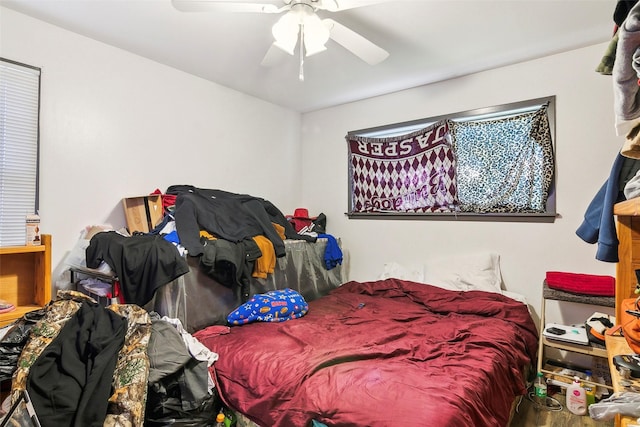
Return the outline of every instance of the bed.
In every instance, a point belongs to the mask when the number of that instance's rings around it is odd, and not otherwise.
[[[504,426],[508,424],[514,397],[525,394],[527,386],[523,371],[536,363],[537,331],[526,304],[495,292],[450,290],[407,280],[389,278],[370,282],[349,281],[325,296],[309,302],[308,312],[300,318],[283,322],[257,322],[231,327],[211,326],[195,332],[193,336],[220,357],[210,368],[224,403],[262,427],[326,425],[331,426],[416,425],[451,426]]]
[[[267,277],[240,283],[223,284],[201,271],[202,260],[193,256],[187,257],[188,271],[176,280],[159,287],[145,309],[180,321],[195,338],[218,356],[209,368],[221,400],[242,419],[247,419],[261,427],[406,425],[411,426],[503,426],[508,424],[514,398],[527,393],[527,367],[535,366],[537,347],[537,329],[529,313],[528,305],[502,292],[498,255],[490,254],[430,260],[415,271],[405,271],[396,264],[386,265],[379,281],[344,283],[341,266],[328,270],[324,264],[329,240],[287,238],[279,242],[280,253],[272,274]],[[230,327],[225,324],[227,315],[249,296],[271,291],[294,290],[307,299],[303,316],[282,322],[256,322]],[[202,249],[204,257],[211,242],[208,237]],[[293,228],[279,212],[284,228]],[[251,205],[257,212],[256,199],[250,198]],[[190,219],[195,208],[187,204]],[[175,228],[180,229],[176,213]],[[204,195],[216,190],[202,190]]]

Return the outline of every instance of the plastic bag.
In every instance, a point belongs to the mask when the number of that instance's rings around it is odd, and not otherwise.
[[[222,407],[222,404],[216,389],[194,409],[190,410],[184,410],[180,393],[180,386],[175,383],[166,390],[159,384],[150,384],[147,390],[147,398],[144,425],[148,427],[208,427],[212,426],[216,416]]]
[[[0,379],[6,379],[11,377],[16,369],[18,360],[30,334],[32,327],[45,315],[45,308],[26,313],[23,317],[14,322],[8,331],[0,341]]]
[[[612,395],[612,396],[597,403],[590,405],[588,409],[590,417],[595,420],[613,420],[617,414],[620,414],[635,417],[640,417],[640,393],[630,392],[619,392]]]

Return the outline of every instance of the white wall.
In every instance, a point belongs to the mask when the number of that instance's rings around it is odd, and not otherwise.
[[[575,234],[587,206],[606,178],[623,140],[614,133],[612,78],[593,71],[605,52],[606,43],[536,60],[306,114],[303,118],[304,181],[301,205],[309,208],[312,213],[324,212],[327,216],[329,232],[340,236],[350,256],[350,280],[374,280],[388,261],[419,265],[426,259],[460,253],[495,251],[500,254],[504,283],[508,289],[523,294],[534,307],[540,307],[541,284],[546,272],[551,270],[595,274],[615,275],[614,265],[595,260],[595,246],[584,243]],[[529,223],[409,220],[368,220],[347,218],[347,149],[345,135],[350,131],[546,96],[556,95],[557,210],[561,216],[552,223]]]
[[[507,288],[525,295],[533,307],[539,307],[541,283],[547,270],[614,275],[614,265],[594,260],[595,248],[574,235],[588,204],[606,178],[622,141],[613,131],[611,78],[593,71],[606,49],[604,44],[302,115],[276,106],[0,7],[0,56],[42,68],[41,147],[41,212],[43,232],[53,234],[53,266],[58,269],[64,256],[74,244],[81,229],[87,225],[108,222],[117,227],[125,225],[120,198],[144,194],[172,184],[186,184],[252,194],[269,199],[284,212],[306,206],[313,215],[324,211],[328,218],[328,232],[340,237],[350,260],[349,279],[374,280],[387,260],[416,265],[429,258],[488,250],[500,252],[503,277]],[[553,223],[527,223],[408,220],[347,220],[347,149],[344,137],[348,131],[551,95],[556,95],[557,207],[560,217]]]
[[[73,247],[82,229],[87,225],[109,223],[118,228],[125,225],[121,198],[147,194],[158,188],[164,191],[171,184],[189,184],[264,197],[286,212],[298,205],[301,114],[274,105],[31,18],[0,6],[0,56],[42,68],[41,99],[41,145],[40,210],[42,231],[53,235],[53,267],[58,270],[67,251]]]

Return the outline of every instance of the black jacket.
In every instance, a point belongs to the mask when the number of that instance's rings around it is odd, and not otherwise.
[[[279,236],[272,223],[276,223],[284,227],[286,239],[316,241],[313,237],[298,234],[280,210],[267,200],[249,195],[232,193],[220,190],[210,189],[202,189],[189,185],[173,185],[167,189],[166,194],[177,195],[174,214],[177,232],[180,240],[180,244],[188,250],[190,256],[200,256],[203,252],[203,246],[200,240],[200,230],[205,230],[219,238],[237,243],[258,235],[264,235],[272,242],[277,257],[285,256],[285,249],[283,240]]]
[[[123,345],[127,328],[127,320],[112,311],[93,303],[83,302],[76,314],[67,321],[58,334],[42,352],[30,368],[27,384],[27,388],[41,423],[45,427],[95,427],[102,426],[106,417],[112,382],[119,351]]]
[[[162,236],[149,234],[145,235],[136,234],[130,237],[123,236],[114,231],[98,233],[90,239],[90,243],[86,250],[86,265],[90,268],[98,268],[101,262],[105,261],[117,275],[120,282],[125,303],[134,303],[143,306],[152,299],[157,289],[166,284],[189,272],[188,264],[173,244],[165,240]]]

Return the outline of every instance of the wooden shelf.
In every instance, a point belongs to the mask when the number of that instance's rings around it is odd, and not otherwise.
[[[585,345],[573,344],[557,340],[553,340],[543,336],[542,339],[544,345],[553,347],[557,349],[569,351],[598,357],[607,358],[607,352],[606,348],[597,347],[592,345]]]
[[[584,354],[607,359],[607,349],[590,345],[582,345],[547,339],[544,335],[541,339],[541,345],[555,348],[561,350]],[[559,376],[567,379],[573,382],[574,376],[572,375],[568,375],[540,367],[539,371],[545,374],[550,374],[553,376]],[[592,384],[609,389],[614,388],[607,384],[598,382],[592,382]]]
[[[618,249],[619,261],[616,265],[616,310],[615,314],[617,323],[622,318],[621,314],[622,300],[636,296],[635,292],[637,280],[635,274],[635,270],[640,269],[640,197],[621,202],[614,205],[614,213],[617,217],[616,225],[619,244]]]
[[[0,313],[0,327],[7,325],[20,318],[26,313],[43,307],[51,301],[51,235],[41,235],[41,245],[33,246],[16,246],[0,248],[0,299],[5,300],[15,305],[16,309],[7,313]]]
[[[614,215],[625,216],[640,216],[640,197],[637,197],[614,204]]]
[[[622,318],[622,303],[624,299],[636,297],[635,291],[638,281],[634,271],[640,269],[640,196],[615,204],[613,212],[616,217],[616,229],[619,242],[618,250],[619,260],[616,266],[616,285],[615,308],[616,323],[619,324]],[[619,385],[620,377],[613,361],[613,356],[620,354],[633,354],[624,337],[611,336],[609,332],[605,337],[611,375],[613,383],[614,391],[622,391],[623,388]],[[625,427],[629,425],[637,424],[632,417],[622,417],[618,415],[615,422],[616,427]],[[638,386],[640,381],[635,381]]]
[[[634,353],[629,347],[624,337],[620,336],[613,336],[606,333],[605,339],[608,356],[608,361],[612,379],[613,388],[614,392],[621,392],[626,390],[620,385],[620,376],[616,367],[613,361],[613,356],[621,354],[632,354]],[[636,419],[632,417],[617,415],[615,421],[616,427],[625,427],[636,424]],[[640,381],[634,378],[630,379],[635,385],[640,386]]]
[[[20,246],[0,247],[0,255],[9,254],[17,254],[30,253],[45,252],[47,248],[44,244],[34,246]]]
[[[553,300],[563,302],[570,302],[589,305],[614,307],[614,297],[597,297],[586,295],[579,295],[553,289],[549,288],[546,279],[543,283],[542,302],[540,316],[539,339],[537,371],[566,378],[572,381],[574,376],[561,374],[543,368],[545,361],[545,348],[548,347],[575,353],[583,354],[595,357],[607,359],[607,351],[605,347],[590,344],[588,345],[575,344],[559,340],[554,340],[542,335],[546,325],[546,300]],[[610,389],[613,388],[607,384],[598,382],[593,382],[592,384]]]

